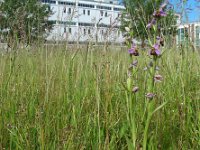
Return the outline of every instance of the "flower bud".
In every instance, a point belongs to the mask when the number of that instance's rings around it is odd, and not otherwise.
[[[139,88],[140,87],[135,86],[132,90],[133,94],[134,93],[138,92]]]
[[[151,93],[147,93],[145,96],[150,99],[154,99],[153,98],[156,94]]]

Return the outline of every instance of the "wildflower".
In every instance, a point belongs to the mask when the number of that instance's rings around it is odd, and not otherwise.
[[[150,55],[158,56],[161,55],[160,46],[157,42],[156,45],[155,43],[150,51]]]
[[[131,64],[132,67],[137,67],[138,63],[138,60],[134,60]]]
[[[139,88],[140,87],[135,86],[132,90],[133,94],[134,93],[138,92]]]
[[[133,42],[132,46],[128,51],[130,55],[139,56],[139,53],[137,49],[137,47]]]
[[[166,7],[167,3],[167,1],[165,1],[160,7],[158,10],[154,11],[153,16],[153,18],[149,24],[148,23],[146,27],[148,28],[148,29],[152,27],[152,26],[156,24],[158,18],[159,20],[162,16],[163,17],[167,16],[166,11],[165,13],[163,9]]]
[[[165,17],[167,15],[166,12],[165,13],[162,9],[158,9],[160,10],[154,11],[153,16],[154,18],[158,18],[158,19],[162,17]]]
[[[160,75],[156,75],[155,74],[154,79],[156,82],[161,82],[163,79],[164,78]]]
[[[154,17],[149,24],[148,23],[146,27],[148,28],[148,29],[152,27],[152,26],[156,24],[156,19]]]
[[[167,6],[167,1],[165,1],[160,7],[157,11],[154,11],[153,15],[155,18],[159,18],[163,17],[167,15],[166,12],[165,13],[163,9]]]
[[[128,76],[130,77],[132,75],[132,71],[133,67],[137,67],[138,61],[136,60],[134,61],[130,64],[130,65],[128,69]]]
[[[160,41],[161,37],[157,36],[156,39],[158,41]]]
[[[150,99],[154,99],[153,98],[156,94],[151,93],[147,93],[145,96]]]
[[[156,38],[158,43],[162,46],[164,46],[164,39],[161,37],[157,36]]]

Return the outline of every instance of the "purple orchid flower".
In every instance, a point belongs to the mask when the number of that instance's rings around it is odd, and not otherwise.
[[[133,42],[132,46],[128,51],[128,52],[130,55],[139,56],[138,49],[137,51],[137,47]]]
[[[166,12],[165,13],[163,9],[167,6],[168,0],[166,0],[160,7],[157,11],[154,11],[153,16],[156,18],[165,17],[167,15]]]
[[[162,8],[158,9],[160,10],[154,11],[153,15],[155,18],[159,18],[167,16],[166,12],[164,12]]]
[[[156,82],[160,82],[164,79],[163,78],[162,76],[158,74],[159,75],[155,75],[154,77],[154,81]]]
[[[154,99],[152,98],[157,94],[151,93],[147,93],[145,96],[150,99]]]
[[[165,13],[163,9],[167,6],[168,0],[164,0],[166,1],[161,5],[159,9],[154,11],[153,16],[153,18],[150,23],[148,23],[146,27],[149,29],[150,28],[154,25],[156,24],[157,19],[159,19],[159,18],[167,16],[167,15],[166,11]]]
[[[161,55],[160,46],[157,42],[156,45],[155,43],[150,51],[150,55],[158,56]]]
[[[162,38],[158,36],[156,38],[157,42],[158,41]]]
[[[146,27],[148,28],[148,29],[152,27],[152,26],[156,24],[156,19],[154,17],[149,24],[148,23]]]
[[[135,86],[132,90],[133,94],[134,93],[138,92],[139,88],[140,87]]]

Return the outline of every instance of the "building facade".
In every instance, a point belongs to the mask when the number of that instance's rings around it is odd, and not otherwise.
[[[120,15],[122,10],[125,9],[124,6],[118,4],[118,0],[41,0],[41,3],[48,4],[53,12],[53,14],[49,17],[49,21],[54,22],[54,26],[52,30],[47,39],[48,40],[58,41],[59,40],[63,41],[78,42],[92,41],[97,42],[106,42],[104,41],[120,43],[124,40],[122,35],[119,29],[120,23]]]
[[[91,41],[100,43],[103,42],[122,43],[124,40],[119,28],[120,24],[120,16],[125,7],[121,5],[119,5],[118,0],[41,0],[42,3],[49,5],[53,13],[47,20],[54,22],[54,26],[52,30],[47,39],[51,41],[61,41],[78,42],[82,42]],[[180,44],[186,41],[187,39],[193,43],[196,47],[200,47],[200,22],[196,22],[192,23],[184,24],[181,23],[181,16],[178,14],[176,14],[177,18],[177,25],[178,27],[176,39],[176,43]]]
[[[188,23],[182,24],[178,26],[177,39],[177,43],[180,44],[181,44],[187,41],[192,42],[192,43],[196,48],[200,48],[200,22],[195,22],[191,23]]]

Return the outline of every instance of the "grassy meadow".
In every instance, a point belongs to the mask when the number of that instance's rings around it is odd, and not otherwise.
[[[165,48],[163,54],[158,63],[159,70],[156,71],[163,76],[163,81],[155,84],[156,94],[154,100],[156,108],[164,103],[165,105],[154,113],[150,121],[147,118],[147,103],[150,101],[144,96],[147,92],[147,70],[143,68],[147,67],[150,59],[144,50],[138,58],[138,64],[135,75],[136,83],[139,88],[138,92],[134,94],[127,90],[126,86],[128,77],[127,73],[130,62],[130,57],[126,48],[117,49],[111,46],[107,51],[94,47],[69,48],[57,47],[51,47],[35,48],[31,50],[23,49],[6,53],[2,52],[0,56],[0,149],[33,150],[33,149],[50,150],[58,149],[81,150],[113,150],[142,149],[145,129],[145,124],[149,121],[149,127],[147,137],[147,149],[157,150],[200,150],[200,57],[198,53],[192,51],[189,47],[182,50],[175,48]]]

